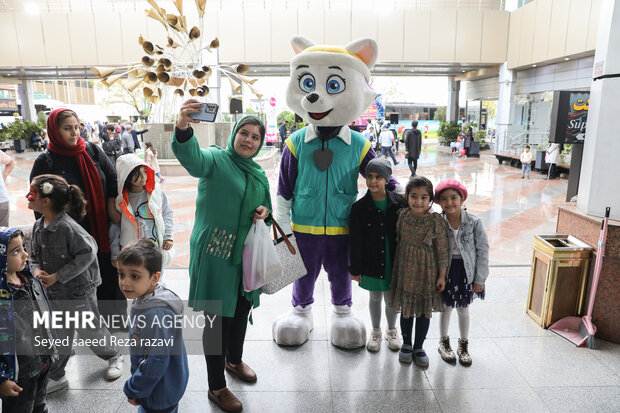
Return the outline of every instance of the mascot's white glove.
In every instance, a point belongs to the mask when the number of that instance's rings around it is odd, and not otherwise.
[[[276,207],[273,212],[274,217],[276,221],[287,235],[292,233],[292,229],[290,223],[290,214],[293,202],[293,198],[287,200],[281,196],[279,194],[276,199]]]
[[[395,185],[393,192],[404,197],[406,192],[406,187],[403,185],[399,183],[400,184]]]

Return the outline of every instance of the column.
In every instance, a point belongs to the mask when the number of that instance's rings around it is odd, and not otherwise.
[[[500,66],[499,77],[499,96],[496,111],[496,140],[494,150],[495,154],[505,150],[508,143],[508,129],[511,119],[511,112],[514,107],[514,98],[516,86],[516,77],[514,71],[507,68],[507,61]]]
[[[37,122],[37,115],[36,110],[34,105],[33,90],[33,84],[32,80],[22,80],[19,86],[19,90],[21,103],[21,114],[24,121],[28,120]]]
[[[455,122],[458,120],[459,106],[460,81],[455,80],[455,76],[450,76],[448,79],[449,86],[448,89],[448,100],[446,110],[446,121],[451,122]]]
[[[587,125],[581,171],[577,207],[586,214],[600,217],[604,216],[605,207],[611,207],[611,219],[620,220],[620,192],[618,188],[618,176],[620,176],[620,162],[618,162],[618,151],[620,151],[620,140],[618,136],[618,114],[617,109],[620,98],[620,2],[604,1],[601,5],[597,42],[594,60],[593,81],[591,85]]]

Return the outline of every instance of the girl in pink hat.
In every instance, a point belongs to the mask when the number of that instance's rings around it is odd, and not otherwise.
[[[471,365],[472,360],[468,350],[469,315],[469,306],[476,297],[484,300],[485,290],[485,281],[488,275],[488,266],[489,248],[486,233],[480,218],[468,213],[462,206],[468,195],[467,188],[457,180],[449,179],[440,182],[436,187],[435,196],[443,211],[442,215],[446,221],[446,230],[450,247],[449,257],[450,257],[446,280],[446,287],[442,293],[445,309],[440,315],[440,333],[439,352],[443,360],[450,363],[456,363],[456,356],[451,348],[448,333],[451,314],[453,309],[457,308],[460,335],[457,352],[460,364],[467,366]]]

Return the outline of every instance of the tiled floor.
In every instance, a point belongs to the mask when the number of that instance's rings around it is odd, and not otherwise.
[[[577,348],[567,341],[540,327],[525,314],[533,234],[554,233],[557,204],[564,201],[567,180],[546,181],[534,172],[531,180],[521,180],[519,170],[497,163],[494,157],[484,155],[479,159],[456,159],[429,146],[420,162],[419,173],[427,176],[435,183],[444,178],[455,178],[464,182],[471,194],[467,204],[469,211],[481,216],[488,232],[491,248],[491,268],[485,301],[477,301],[471,307],[470,349],[474,362],[470,368],[444,363],[435,349],[439,338],[438,317],[433,317],[426,347],[430,358],[430,368],[423,370],[413,365],[403,365],[384,343],[380,352],[372,354],[363,349],[345,351],[333,347],[328,340],[332,309],[326,275],[320,275],[313,308],[315,325],[309,341],[298,348],[281,348],[270,339],[273,318],[290,310],[291,287],[271,296],[262,296],[260,308],[253,312],[254,324],[248,328],[244,360],[256,370],[259,377],[257,384],[249,385],[227,376],[228,385],[244,403],[244,411],[269,412],[558,412],[620,412],[620,345],[598,340],[599,349]],[[127,364],[122,379],[107,383],[103,378],[105,363],[93,356],[73,356],[68,366],[70,389],[49,396],[50,412],[131,412],[136,410],[125,401],[121,388],[130,371]],[[186,251],[193,218],[196,179],[186,177],[169,177],[163,186],[175,210],[177,252]],[[190,358],[190,382],[180,410],[186,412],[219,411],[207,398],[206,368],[202,356],[193,354]],[[32,224],[32,217],[24,199],[33,154],[19,154],[17,166],[8,183],[12,201],[12,225]],[[187,255],[179,255],[165,274],[166,283],[182,297],[188,297]],[[367,292],[354,286],[354,311],[370,327]],[[404,183],[410,174],[405,165],[395,167],[395,175]],[[458,331],[458,323],[454,314],[450,332],[454,347]],[[268,171],[274,192],[278,171]]]

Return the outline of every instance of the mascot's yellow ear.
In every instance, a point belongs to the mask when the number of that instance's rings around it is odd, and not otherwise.
[[[352,53],[356,55],[367,65],[369,69],[373,68],[377,59],[378,53],[378,48],[377,43],[373,40],[369,38],[360,38],[362,39],[357,39],[347,44],[345,47],[348,50]]]
[[[298,36],[294,36],[291,40],[291,44],[294,50],[295,54],[299,54],[300,53],[304,50],[315,45],[313,41],[306,37],[299,35]]]

